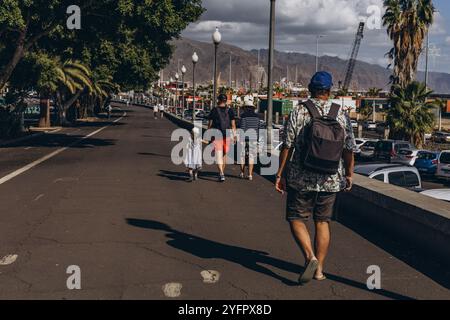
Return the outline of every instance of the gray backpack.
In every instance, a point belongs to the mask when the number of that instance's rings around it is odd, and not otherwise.
[[[328,115],[322,116],[313,102],[309,100],[303,104],[310,113],[311,119],[310,124],[306,127],[304,136],[305,140],[305,145],[301,152],[303,164],[305,168],[311,171],[326,174],[336,174],[338,171],[343,152],[345,136],[344,128],[340,124],[337,119],[341,106],[337,104],[332,104],[330,111]]]

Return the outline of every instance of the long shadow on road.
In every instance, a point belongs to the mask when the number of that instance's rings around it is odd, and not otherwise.
[[[166,237],[170,239],[166,243],[172,247],[203,259],[221,259],[238,264],[245,268],[274,278],[289,286],[298,286],[296,282],[285,278],[262,266],[263,265],[268,265],[297,275],[303,271],[303,267],[296,264],[271,257],[269,253],[241,247],[229,245],[206,239],[176,230],[163,223],[155,221],[130,218],[126,220],[128,224],[137,227],[152,230],[166,232]],[[337,275],[327,274],[327,277],[331,280],[363,290],[368,291],[366,284],[342,277]],[[376,290],[371,292],[391,299],[402,300],[412,300],[412,298],[386,290]]]
[[[115,140],[107,139],[88,138],[81,140],[85,136],[80,135],[54,134],[46,134],[46,135],[33,139],[26,141],[15,143],[0,147],[0,149],[5,148],[37,147],[56,148],[60,147],[83,148],[89,148],[106,146],[110,146],[115,144]]]

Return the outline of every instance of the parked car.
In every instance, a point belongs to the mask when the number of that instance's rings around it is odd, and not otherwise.
[[[422,189],[422,184],[420,175],[418,171],[415,167],[404,166],[399,164],[369,164],[367,165],[359,165],[355,167],[355,173],[366,176],[372,179],[380,181],[386,183],[413,190],[418,190]]]
[[[439,158],[440,153],[439,152],[427,151],[420,151],[418,154],[417,158],[414,165],[418,170],[421,174],[426,174],[435,175],[437,171],[438,160]]]
[[[433,142],[440,143],[449,143],[450,141],[450,133],[442,132],[435,132],[432,137]]]
[[[391,159],[392,164],[393,163],[397,163],[412,166],[414,166],[415,163],[420,150],[414,149],[413,150],[409,149],[400,149],[396,156]]]
[[[355,140],[356,147],[354,151],[355,155],[359,155],[360,151],[361,151],[360,149],[364,143],[365,143],[369,140],[361,138],[358,138],[356,139]]]
[[[201,119],[205,118],[206,115],[204,111],[202,110],[196,110],[195,115],[197,120],[201,120]],[[192,114],[193,114],[192,110],[185,110],[184,113],[184,118],[188,120],[192,120]]]
[[[386,123],[378,123],[376,128],[376,132],[380,134],[384,134],[385,130],[388,126]]]
[[[417,149],[411,143],[406,141],[384,140],[380,140],[377,144],[375,150],[375,160],[385,160],[391,162],[393,158],[395,158],[400,150],[405,149],[412,150]]]
[[[377,123],[375,122],[370,121],[366,121],[365,123],[364,121],[364,129],[367,130],[371,130],[375,131],[377,128]]]
[[[376,140],[370,140],[368,141],[367,141],[361,146],[360,151],[358,155],[360,158],[361,159],[366,159],[370,160],[374,159],[375,153],[375,148],[377,144],[378,141]]]
[[[356,147],[354,151],[354,152],[356,156],[360,156],[362,147],[368,142],[376,142],[376,140],[370,139],[361,138],[357,138],[356,140],[355,138]]]
[[[441,179],[450,180],[450,150],[446,150],[448,151],[442,151],[439,157],[438,162],[436,176]]]
[[[358,129],[358,122],[355,120],[351,120],[351,125],[353,129]]]
[[[421,194],[435,199],[442,200],[448,202],[450,202],[450,189],[435,189],[433,190],[428,190],[421,192]]]

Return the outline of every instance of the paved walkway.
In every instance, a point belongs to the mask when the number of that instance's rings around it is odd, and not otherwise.
[[[158,299],[174,296],[184,299],[419,299],[450,298],[450,292],[441,282],[421,273],[341,224],[333,223],[333,241],[326,271],[330,280],[299,287],[295,285],[303,260],[291,237],[284,219],[284,198],[275,192],[270,182],[260,176],[251,182],[237,180],[238,168],[229,168],[229,180],[224,184],[216,183],[215,168],[206,167],[202,180],[194,184],[185,183],[184,168],[173,165],[170,158],[171,146],[170,135],[175,126],[167,120],[154,120],[152,111],[143,108],[130,107],[125,118],[76,144],[79,139],[101,128],[95,125],[44,136],[13,147],[0,148],[0,179],[9,174],[64,147],[70,147],[23,173],[0,185],[0,259],[8,254],[17,255],[3,261],[9,265],[0,265],[0,298],[77,299]],[[371,265],[379,265],[382,272],[382,290],[368,291],[366,268]],[[81,290],[68,290],[66,268],[74,264],[81,268]]]

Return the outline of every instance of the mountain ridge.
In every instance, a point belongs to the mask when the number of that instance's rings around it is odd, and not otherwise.
[[[200,58],[196,66],[196,83],[205,83],[212,80],[214,49],[212,44],[184,38],[171,42],[175,49],[169,65],[164,70],[166,80],[170,75],[173,79],[180,60],[180,69],[184,61],[188,71],[184,78],[186,82],[192,82],[192,67],[191,56],[195,50]],[[221,84],[228,84],[230,76],[230,54],[232,63],[231,80],[241,85],[245,78],[248,85],[251,81],[255,87],[259,81],[260,73],[255,73],[258,62],[258,50],[245,50],[236,46],[225,43],[221,43],[218,50],[218,68]],[[299,83],[306,87],[310,78],[315,71],[315,56],[304,53],[275,51],[274,64],[274,80],[278,81],[289,76],[289,80],[294,81],[296,76]],[[377,64],[372,64],[358,60],[356,64],[350,89],[366,90],[373,87],[389,90],[389,78],[392,71]],[[336,88],[339,82],[344,80],[347,65],[347,61],[334,56],[323,56],[319,58],[320,69],[331,73],[334,78]],[[429,79],[430,87],[437,93],[450,93],[450,73],[429,72]],[[260,49],[260,65],[266,70],[268,49]],[[423,81],[424,73],[419,71],[416,79]]]

